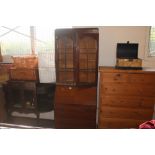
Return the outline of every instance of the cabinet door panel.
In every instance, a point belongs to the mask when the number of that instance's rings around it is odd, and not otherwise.
[[[96,106],[97,102],[97,88],[95,87],[89,87],[87,88],[79,88],[75,89],[77,90],[74,98],[75,98],[77,104],[80,105],[78,104],[83,105],[92,105]]]
[[[92,85],[97,83],[97,66],[98,60],[97,62],[98,54],[98,35],[96,34],[85,34],[79,33],[78,36],[78,57],[79,61],[78,80],[79,84],[87,84]]]
[[[85,83],[92,84],[90,83],[95,83],[96,81],[96,73],[92,71],[80,71],[79,74],[79,81],[82,85],[83,82],[83,84]]]
[[[61,83],[65,83],[72,84],[74,83],[74,72],[72,71],[60,71],[59,73],[59,77],[57,78],[60,82],[61,80]]]
[[[56,87],[55,98],[55,106],[58,106],[60,104],[70,104],[68,103],[73,104],[75,103],[74,99],[75,93],[75,89],[76,88],[72,87],[67,86],[69,87],[65,86],[58,86]]]
[[[56,105],[57,109],[55,112],[55,116],[56,128],[89,128],[95,128],[96,126],[96,110],[95,106],[81,106],[65,104],[66,105],[61,104],[63,105]]]
[[[72,84],[72,86],[75,82],[75,73],[74,56],[74,36],[72,32],[70,32],[59,34],[57,30],[56,35],[56,71],[57,83],[61,83]]]

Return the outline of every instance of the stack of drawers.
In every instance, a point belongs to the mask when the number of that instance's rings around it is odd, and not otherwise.
[[[154,109],[155,97],[155,71],[133,70],[119,70],[112,68],[100,67],[100,89],[99,98],[100,102],[99,107],[99,125],[98,123],[99,128],[138,128],[138,127],[141,123],[146,121],[152,119]]]

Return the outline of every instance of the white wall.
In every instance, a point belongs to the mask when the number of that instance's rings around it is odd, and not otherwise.
[[[146,37],[148,30],[147,32],[148,27],[146,26],[102,26],[104,27],[99,27],[99,66],[115,66],[116,62],[116,44],[119,43],[125,43],[128,41],[132,43],[139,43],[139,46],[138,57],[143,59],[144,58],[144,54],[146,47]]]

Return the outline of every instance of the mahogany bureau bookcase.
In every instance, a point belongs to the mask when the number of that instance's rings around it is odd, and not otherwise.
[[[152,119],[153,118],[153,114],[155,101],[155,70],[144,69],[142,70],[123,70],[117,69],[110,67],[100,67],[99,70],[100,74],[99,95],[99,115],[98,120],[99,118],[98,127],[101,128],[138,128],[139,125],[144,122]]]
[[[57,29],[55,32],[55,52],[56,60],[55,58],[56,64],[56,81],[55,104],[54,108],[55,112],[55,117],[54,115],[55,123],[55,128],[74,128],[72,129],[81,128],[96,128],[96,121],[97,99],[97,85],[98,63],[98,39],[99,35],[98,33],[98,29],[94,28],[87,28],[89,29],[83,28],[79,29],[73,28],[75,29]]]

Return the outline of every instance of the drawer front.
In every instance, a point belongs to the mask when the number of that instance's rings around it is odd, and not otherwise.
[[[129,77],[129,81],[132,83],[137,83],[146,84],[150,84],[155,86],[155,74],[133,74],[131,73]]]
[[[125,95],[130,96],[128,95],[139,96],[147,96],[154,97],[155,95],[155,87],[152,85],[148,85],[134,84],[130,84],[124,83],[126,84],[121,83],[123,84],[113,83],[114,84],[104,83],[106,84],[102,84],[100,88],[100,92],[101,94],[110,95]]]
[[[99,121],[99,125],[98,127],[102,129],[102,128],[109,129],[119,129],[128,128],[126,129],[133,128],[138,128],[140,124],[141,124],[146,121],[148,120],[141,120],[143,119],[138,120],[132,119],[128,119],[112,118],[101,118]]]
[[[80,88],[74,87],[56,86],[56,91],[55,95],[56,94],[55,98],[56,104],[69,104],[86,105],[96,105],[97,103],[97,88],[95,87],[86,87]]]
[[[147,73],[149,74],[139,73],[101,73],[100,80],[101,82],[105,83],[109,82],[113,82],[115,83],[117,82],[122,83],[126,82],[133,83],[140,83],[151,84],[155,84],[155,74]]]
[[[111,95],[111,96],[108,95],[106,96],[102,94],[100,94],[100,107],[102,106],[117,107],[135,108],[153,108],[155,103],[155,98],[153,97],[149,97],[133,96],[115,96]]]
[[[126,73],[101,73],[100,80],[100,82],[104,82],[102,83],[107,82],[120,82],[121,83],[130,81],[129,80],[129,75]]]
[[[120,118],[124,119],[122,118],[133,119],[144,119],[148,120],[152,119],[153,115],[153,109],[142,109],[136,108],[138,109],[134,108],[122,108],[110,107],[102,106],[100,109],[100,117],[107,118]]]

